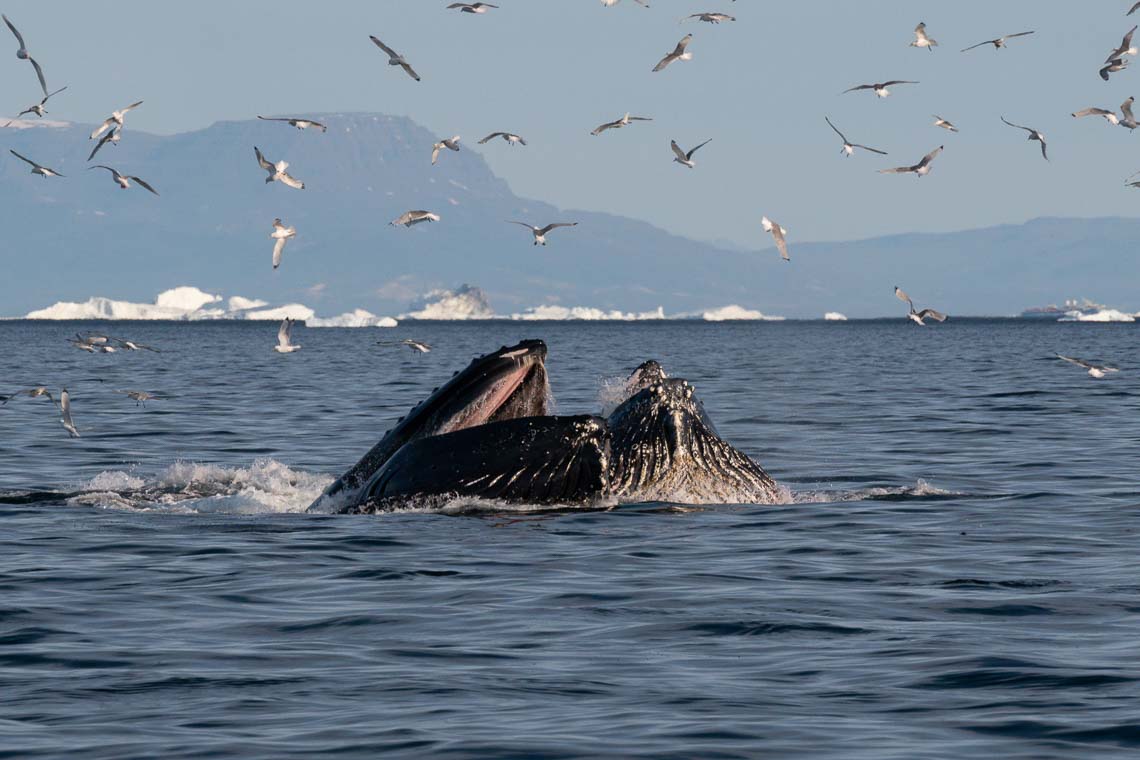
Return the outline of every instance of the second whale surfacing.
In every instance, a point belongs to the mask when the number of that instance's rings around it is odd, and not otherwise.
[[[772,503],[780,500],[780,487],[751,459],[721,439],[689,382],[668,376],[658,362],[648,361],[633,371],[625,386],[626,399],[606,418],[589,415],[548,417],[549,391],[544,361],[548,350],[543,342],[531,339],[478,358],[401,419],[365,457],[327,489],[308,511],[330,513],[379,513],[410,507],[437,507],[462,498],[541,506],[589,508],[650,501],[670,501],[680,503]]]

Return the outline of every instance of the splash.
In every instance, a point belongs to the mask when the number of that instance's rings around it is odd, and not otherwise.
[[[963,494],[938,488],[919,478],[914,486],[870,487],[845,491],[813,490],[798,492],[788,491],[789,499],[787,503],[805,504],[818,503],[826,503],[917,498],[958,496]]]

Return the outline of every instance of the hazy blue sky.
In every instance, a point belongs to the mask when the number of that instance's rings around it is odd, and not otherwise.
[[[1114,108],[1140,88],[1140,64],[1105,83],[1096,75],[1101,61],[1131,25],[1128,0],[1003,0],[816,2],[801,0],[654,0],[648,10],[629,0],[607,9],[596,0],[497,0],[501,8],[479,17],[445,10],[447,0],[198,0],[194,2],[10,0],[3,7],[46,70],[50,87],[71,87],[49,104],[50,118],[91,122],[138,98],[147,102],[129,117],[131,128],[169,134],[265,112],[372,111],[411,116],[440,135],[461,134],[469,148],[488,131],[511,130],[527,137],[530,147],[511,149],[502,142],[477,148],[518,193],[572,208],[606,210],[647,220],[679,234],[758,247],[771,245],[758,224],[762,213],[777,219],[799,240],[837,240],[916,230],[954,230],[1051,215],[1134,215],[1140,192],[1123,188],[1123,178],[1140,168],[1140,137],[1097,118],[1074,120],[1069,113],[1087,106]],[[0,78],[9,114],[39,100],[32,68],[14,59],[15,42],[4,30]],[[877,175],[876,168],[913,163],[943,142],[947,150],[926,179]],[[375,34],[405,54],[424,78],[419,84],[388,66],[367,35]],[[886,159],[866,154],[843,160],[825,113],[854,139],[891,152]],[[921,80],[881,102],[867,93],[838,94],[851,85],[893,78]],[[1044,162],[1036,146],[998,120],[1001,115],[1046,132],[1053,162]],[[687,147],[712,137],[693,172],[671,162],[670,137]],[[593,138],[588,131],[628,110],[656,121]],[[651,74],[650,69],[688,31],[694,59]],[[957,51],[983,39],[1030,29],[1038,31],[1002,50]],[[678,24],[679,16],[706,9],[737,14],[735,24]],[[934,54],[907,46],[920,19],[943,45]],[[957,136],[931,126],[935,112],[962,129]]]

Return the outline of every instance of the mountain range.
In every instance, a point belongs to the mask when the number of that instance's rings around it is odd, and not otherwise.
[[[549,304],[635,311],[691,312],[730,304],[789,317],[820,317],[831,310],[860,318],[896,314],[902,306],[893,298],[893,285],[902,286],[920,303],[958,315],[1011,315],[1027,307],[1087,296],[1135,312],[1140,261],[1130,248],[1140,236],[1140,219],[1039,219],[1017,224],[945,234],[911,233],[854,242],[811,243],[811,230],[788,230],[792,261],[784,264],[774,249],[750,251],[678,237],[644,222],[596,211],[565,209],[518,196],[488,168],[480,150],[528,150],[497,141],[481,146],[465,135],[458,153],[444,150],[436,167],[429,162],[435,135],[408,119],[384,114],[304,114],[329,126],[326,133],[257,120],[219,122],[203,130],[162,137],[127,129],[119,146],[106,146],[89,165],[91,125],[49,122],[3,130],[4,145],[67,176],[44,179],[28,174],[28,166],[6,153],[0,160],[0,227],[4,232],[0,286],[0,316],[17,316],[60,300],[83,301],[94,295],[149,302],[157,292],[181,285],[281,302],[302,301],[327,314],[362,308],[379,313],[399,313],[424,292],[471,283],[482,287],[499,314]],[[304,191],[265,182],[253,146],[273,161],[288,160],[291,174],[307,183]],[[271,269],[271,222],[276,216],[298,229],[278,271]],[[577,221],[579,226],[552,232],[547,247],[533,247],[530,232],[505,221]],[[105,170],[85,171],[94,163],[103,163],[153,184],[160,198],[137,188],[119,190]],[[387,224],[408,209],[434,210],[443,219],[406,230]],[[715,237],[716,219],[709,219],[710,238]]]

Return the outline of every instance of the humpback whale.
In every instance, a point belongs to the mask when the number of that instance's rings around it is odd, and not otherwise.
[[[530,339],[476,359],[403,417],[361,460],[335,482],[309,508],[309,512],[362,514],[392,511],[401,507],[442,505],[461,497],[537,505],[593,507],[658,500],[685,503],[770,503],[779,500],[779,486],[759,465],[721,438],[690,383],[680,378],[671,378],[657,361],[647,361],[635,369],[625,383],[625,400],[608,416],[547,416],[549,389],[545,366],[546,344]]]

